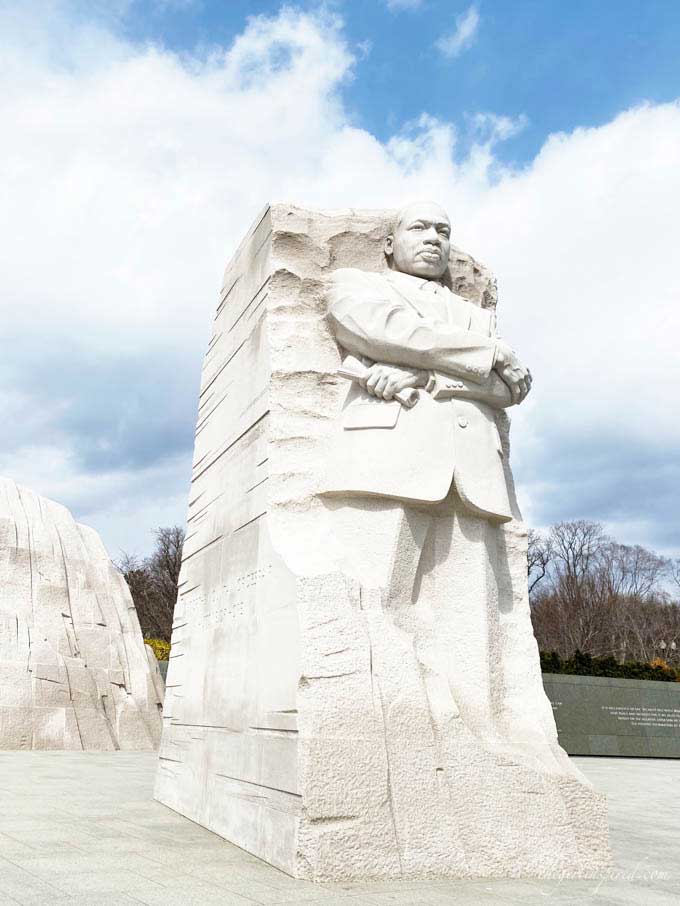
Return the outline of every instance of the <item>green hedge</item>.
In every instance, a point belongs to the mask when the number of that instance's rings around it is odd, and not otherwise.
[[[543,673],[599,676],[603,677],[624,678],[670,682],[680,682],[680,672],[662,664],[652,664],[635,661],[620,663],[612,656],[594,658],[577,650],[570,658],[564,659],[556,652],[551,652],[540,652],[541,669]],[[146,638],[145,643],[151,646],[158,661],[169,660],[170,644],[164,640]]]
[[[540,652],[541,669],[543,673],[549,673],[579,675],[584,675],[670,682],[680,681],[680,674],[672,668],[659,664],[652,664],[632,661],[619,664],[613,656],[601,657],[592,657],[577,650],[569,659],[562,659],[558,652]]]

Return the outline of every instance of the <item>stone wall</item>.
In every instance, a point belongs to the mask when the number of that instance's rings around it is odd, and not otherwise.
[[[137,616],[126,582],[111,562],[96,531],[76,523],[66,508],[8,480],[0,478],[0,749],[151,750],[157,747],[160,738],[163,683],[152,650],[144,644]]]
[[[557,674],[543,674],[544,685],[554,711],[560,744],[570,755],[680,758],[680,683]]]

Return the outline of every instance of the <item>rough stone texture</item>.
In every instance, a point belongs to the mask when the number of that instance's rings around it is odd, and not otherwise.
[[[152,649],[145,645],[129,590],[121,574],[114,568],[96,531],[76,523],[67,509],[5,479],[0,479],[0,749],[154,750],[160,739],[163,684]]]
[[[316,880],[363,878],[593,876],[610,864],[604,802],[559,748],[550,704],[544,694],[529,616],[526,576],[526,533],[514,500],[515,519],[492,530],[481,520],[453,514],[450,529],[470,559],[449,577],[459,595],[449,610],[435,587],[428,601],[405,600],[421,526],[396,502],[330,499],[319,493],[348,382],[336,376],[341,357],[326,320],[323,279],[335,268],[384,269],[382,245],[393,214],[371,211],[317,213],[277,204],[264,212],[229,264],[203,371],[186,544],[174,627],[156,796],[160,801],[295,876]],[[478,305],[495,306],[495,286],[489,272],[457,249],[451,256],[451,283],[456,292]],[[507,416],[498,416],[510,486]]]

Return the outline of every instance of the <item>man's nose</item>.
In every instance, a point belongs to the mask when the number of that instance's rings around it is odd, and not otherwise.
[[[424,235],[423,240],[426,243],[441,246],[441,239],[438,232],[434,228],[430,228]]]

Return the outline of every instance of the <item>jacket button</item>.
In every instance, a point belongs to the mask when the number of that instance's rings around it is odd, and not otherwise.
[[[455,384],[456,389],[463,389],[464,387],[464,386],[463,382],[459,381]]]
[[[457,420],[458,424],[461,428],[466,428],[468,425],[468,419],[463,416],[459,416]]]

